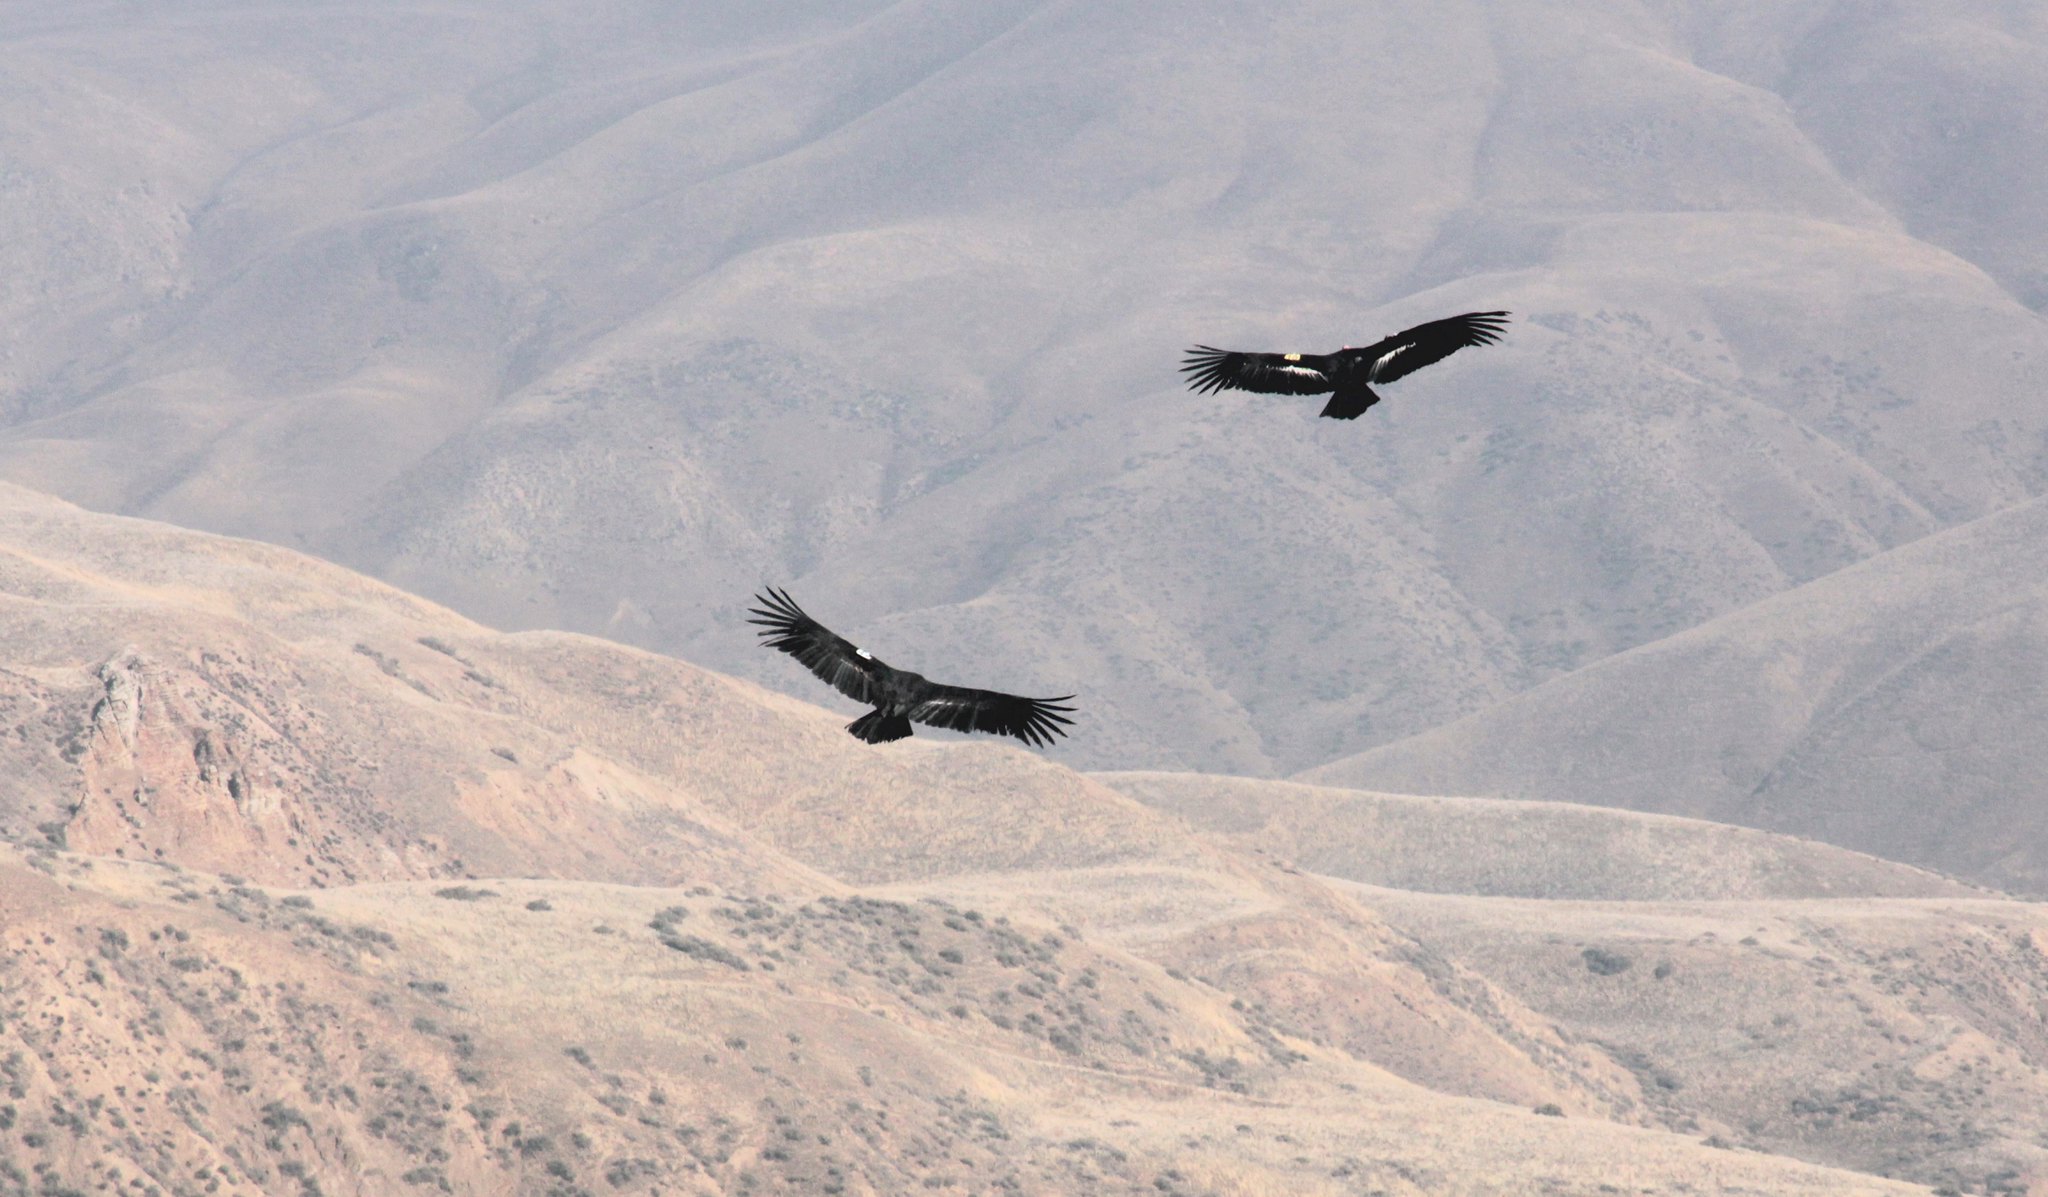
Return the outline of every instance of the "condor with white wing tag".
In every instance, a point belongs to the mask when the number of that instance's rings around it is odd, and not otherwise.
[[[1507,323],[1508,311],[1468,313],[1419,325],[1362,348],[1347,347],[1331,354],[1241,352],[1199,345],[1189,351],[1181,368],[1196,393],[1209,393],[1227,389],[1286,395],[1332,394],[1320,416],[1338,419],[1354,419],[1382,398],[1369,385],[1390,383],[1463,348],[1496,343]]]

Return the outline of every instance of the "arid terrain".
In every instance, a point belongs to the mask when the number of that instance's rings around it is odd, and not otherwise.
[[[1166,9],[1011,0],[74,0],[0,6],[0,1195],[963,1195],[2048,1194],[2048,155],[2048,7],[2006,0],[1876,6],[1847,0],[1194,0]],[[843,734],[852,705],[755,640],[744,607],[767,584],[892,663],[946,682],[1076,698],[1075,735],[1042,752],[937,732],[876,749]],[[1402,380],[1360,421],[1317,420],[1314,401],[1184,389],[1185,346],[1324,351],[1463,310],[1511,310],[1507,335]]]
[[[1191,1193],[1238,1194],[2022,1192],[2048,1178],[2048,1147],[2032,1114],[2048,1096],[2048,910],[1903,865],[1780,835],[1602,808],[1388,795],[1187,774],[1080,774],[1012,746],[916,740],[878,752],[842,734],[838,716],[683,663],[567,633],[497,633],[378,583],[282,549],[106,516],[12,487],[0,491],[7,729],[0,811],[0,1084],[0,1193],[155,1187],[166,1193]]]

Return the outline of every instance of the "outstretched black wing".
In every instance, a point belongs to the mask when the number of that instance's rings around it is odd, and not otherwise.
[[[890,669],[871,656],[864,656],[853,644],[823,627],[800,609],[785,593],[770,587],[766,595],[755,596],[764,607],[748,609],[756,617],[748,622],[763,626],[761,634],[767,646],[791,655],[821,679],[851,698],[864,703],[880,703],[881,678]]]
[[[1234,389],[1265,393],[1302,395],[1322,393],[1331,389],[1331,381],[1323,371],[1302,360],[1303,355],[1292,355],[1296,360],[1288,360],[1289,355],[1227,351],[1200,344],[1188,352],[1180,371],[1188,375],[1189,386],[1199,394]]]
[[[928,683],[928,688],[905,714],[917,723],[959,731],[975,731],[1014,736],[1032,745],[1049,745],[1055,737],[1066,735],[1061,725],[1070,725],[1072,721],[1061,714],[1075,709],[1061,704],[1074,695],[1048,699],[1027,698],[983,690]]]
[[[1445,358],[1462,348],[1491,344],[1497,341],[1507,322],[1508,312],[1496,311],[1460,315],[1418,325],[1367,347],[1342,351],[1345,355],[1364,364],[1368,383],[1388,383]]]

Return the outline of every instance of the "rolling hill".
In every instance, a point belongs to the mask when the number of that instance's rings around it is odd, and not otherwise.
[[[2048,1094],[2048,1054],[2039,996],[2048,980],[2048,928],[2041,903],[2001,899],[1938,876],[1823,844],[1695,820],[1554,803],[1418,797],[1189,774],[1100,774],[1119,789],[1289,870],[1308,870],[1440,959],[1455,962],[1554,1022],[1567,1042],[1593,1046],[1635,1076],[1642,1108],[1659,1124],[1702,1132],[1708,1140],[1921,1181],[1954,1192],[2030,1192],[2048,1171],[2035,1114]]]
[[[1443,728],[1306,772],[1303,780],[1401,790],[1552,799],[1666,812],[1809,836],[2011,890],[2039,893],[2048,883],[2048,828],[2040,803],[2043,763],[2037,730],[2048,715],[2048,505],[2038,500],[1901,548],[1681,634],[1612,658]]]
[[[1689,821],[1589,808],[1351,793],[1271,781],[1153,774],[1081,775],[1041,755],[990,742],[859,746],[830,714],[691,665],[568,633],[497,633],[366,577],[275,547],[102,514],[0,488],[0,666],[9,685],[0,816],[0,1164],[0,1192],[154,1184],[168,1192],[903,1192],[1563,1192],[1905,1192],[2032,1183],[2044,1164],[2022,1125],[2048,1075],[2039,1040],[2041,909],[1837,848]]]
[[[1094,777],[1156,809],[1184,818],[1194,827],[1324,876],[1390,889],[1487,897],[1617,901],[1684,901],[1806,899],[1831,897],[1910,898],[1981,896],[1983,891],[1934,874],[1826,844],[1699,820],[1624,812],[1557,801],[1537,802],[1405,795],[1196,774],[1102,773]]]

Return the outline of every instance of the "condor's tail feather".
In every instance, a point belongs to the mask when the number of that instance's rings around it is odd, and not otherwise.
[[[889,742],[909,737],[914,733],[908,718],[902,714],[888,715],[881,708],[868,713],[847,726],[846,730],[855,737],[869,744]]]
[[[1353,383],[1338,388],[1319,415],[1323,417],[1342,419],[1354,419],[1361,415],[1370,407],[1380,401],[1381,397],[1368,386],[1361,383]]]

